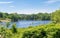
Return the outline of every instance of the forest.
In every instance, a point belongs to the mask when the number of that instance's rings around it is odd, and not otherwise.
[[[15,14],[1,13],[0,14],[0,18],[2,19],[6,18],[14,20],[20,19],[18,20],[22,19],[23,20],[51,20],[53,22],[48,24],[35,26],[30,26],[26,28],[17,28],[15,23],[13,24],[11,28],[9,28],[9,22],[5,24],[7,25],[0,25],[0,37],[3,38],[60,38],[60,10],[57,10],[55,11],[50,14],[46,13],[42,13],[29,15],[25,15],[17,14],[15,12]]]
[[[0,12],[0,20],[3,19],[8,19],[6,20],[11,19],[11,21],[15,21],[22,20],[50,20],[51,16],[51,14],[49,13],[44,13],[32,14],[28,15],[30,14],[23,14],[11,13],[11,14]]]

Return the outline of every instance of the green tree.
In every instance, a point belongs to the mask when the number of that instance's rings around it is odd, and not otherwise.
[[[17,31],[16,24],[13,24],[11,29],[12,31],[12,33],[17,33]]]
[[[52,21],[56,21],[54,22],[59,23],[60,21],[60,10],[57,10],[51,14],[51,17]]]

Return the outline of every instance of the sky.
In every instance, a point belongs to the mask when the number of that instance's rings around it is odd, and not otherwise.
[[[43,13],[47,13],[45,12],[50,13],[58,9],[60,9],[60,0],[0,0],[0,12],[15,13],[22,14],[36,14],[40,12]]]

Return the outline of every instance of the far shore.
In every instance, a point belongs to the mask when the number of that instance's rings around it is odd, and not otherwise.
[[[0,22],[10,22],[12,20],[8,19],[4,19],[6,20],[0,20]]]

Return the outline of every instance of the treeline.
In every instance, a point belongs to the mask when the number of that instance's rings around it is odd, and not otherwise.
[[[11,14],[0,12],[0,19],[11,19],[12,21],[25,20],[50,20],[51,16],[51,14],[47,13],[41,13],[28,15],[29,14],[23,14],[11,13]]]

